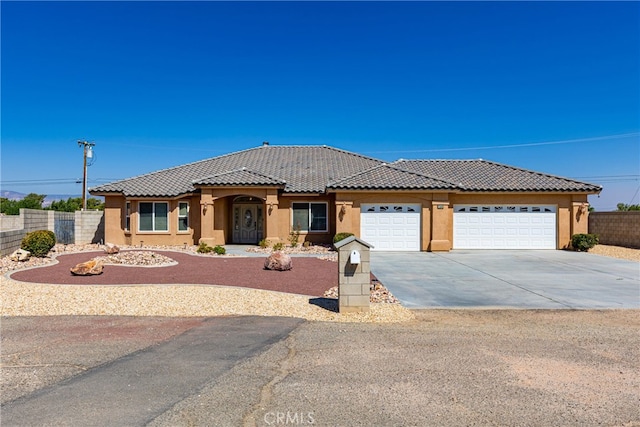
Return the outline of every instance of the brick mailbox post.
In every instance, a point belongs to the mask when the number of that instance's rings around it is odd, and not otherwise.
[[[370,250],[373,246],[353,236],[351,236],[338,242],[334,245],[338,252],[339,276],[339,286],[338,290],[339,298],[339,312],[343,313],[356,312],[368,312],[370,308]]]

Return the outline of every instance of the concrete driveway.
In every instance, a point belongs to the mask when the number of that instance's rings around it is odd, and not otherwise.
[[[521,251],[467,251],[460,250],[447,253],[413,252],[371,252],[371,270],[386,287],[408,308],[461,307],[484,307],[600,309],[609,308],[640,308],[640,263],[578,252],[525,250]]]

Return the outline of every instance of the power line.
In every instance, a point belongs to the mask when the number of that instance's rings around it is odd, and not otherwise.
[[[591,142],[596,141],[609,140],[640,136],[640,132],[633,132],[631,133],[621,134],[598,137],[585,138],[566,140],[531,143],[514,144],[474,147],[444,148],[438,149],[405,150],[403,150],[368,151],[368,153],[405,153],[428,152],[462,151],[514,148],[525,147],[565,144]]]

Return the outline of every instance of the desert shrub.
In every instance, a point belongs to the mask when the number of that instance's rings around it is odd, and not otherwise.
[[[296,228],[292,228],[291,232],[289,234],[288,240],[290,244],[291,247],[296,247],[299,241],[300,234],[300,230],[297,226]]]
[[[598,236],[595,234],[574,234],[571,239],[571,244],[574,250],[579,251],[583,251],[585,252],[597,245],[599,242]]]
[[[273,250],[275,251],[279,251],[283,249],[284,248],[284,244],[282,242],[278,242],[273,245]]]
[[[336,234],[333,239],[333,243],[336,243],[349,237],[355,235],[352,233],[346,232],[342,232]]]
[[[212,249],[216,254],[221,255],[222,255],[226,253],[226,249],[222,246],[221,245],[217,245]]]
[[[265,248],[269,247],[270,243],[267,239],[262,239],[259,243],[260,248],[265,249]]]
[[[304,241],[303,243],[303,247],[308,248],[313,245],[312,244],[310,241]]]
[[[215,249],[204,242],[201,242],[198,247],[197,252],[206,254],[207,253],[211,253]]]
[[[38,230],[27,234],[23,239],[21,243],[21,248],[30,252],[34,257],[45,257],[51,249],[55,246],[56,242],[55,234],[51,231],[47,230]]]

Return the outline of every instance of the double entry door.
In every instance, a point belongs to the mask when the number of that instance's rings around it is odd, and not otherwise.
[[[263,204],[237,203],[233,205],[233,242],[240,244],[257,244],[263,237]]]

